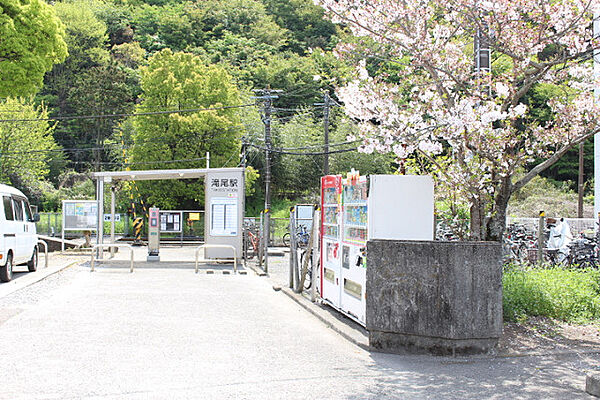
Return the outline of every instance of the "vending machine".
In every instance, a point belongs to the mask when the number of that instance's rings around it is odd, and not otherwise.
[[[329,175],[321,178],[321,208],[322,212],[321,227],[321,254],[320,289],[321,297],[335,307],[339,309],[340,303],[340,280],[341,258],[340,249],[341,227],[341,193],[342,179],[341,175]]]
[[[367,241],[373,239],[410,240],[434,240],[434,204],[433,181],[430,176],[373,175],[368,178],[353,171],[344,180],[339,176],[326,176],[322,178],[322,189],[321,270],[321,296],[324,301],[363,325],[366,325],[366,273],[368,266]]]
[[[350,173],[347,178],[342,180],[342,227],[341,250],[342,258],[341,279],[340,306],[341,310],[361,322],[365,322],[366,301],[365,290],[367,259],[366,261],[366,246],[368,238],[368,217],[367,178],[356,173]]]

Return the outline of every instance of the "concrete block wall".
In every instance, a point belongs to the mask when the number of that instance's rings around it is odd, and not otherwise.
[[[502,278],[501,245],[494,242],[454,242],[373,240],[368,242],[367,249],[368,266],[366,284],[366,323],[369,334],[370,345],[374,348],[392,352],[424,352],[443,355],[466,354],[488,352],[495,346],[502,333]]]

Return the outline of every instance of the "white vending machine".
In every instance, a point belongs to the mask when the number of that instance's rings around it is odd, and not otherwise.
[[[368,238],[368,217],[367,178],[357,174],[349,174],[347,178],[342,181],[342,241],[341,245],[342,259],[342,267],[341,271],[342,285],[340,296],[341,310],[360,322],[365,324],[366,298],[366,270],[367,266],[366,253],[366,246]]]
[[[321,296],[326,302],[362,324],[366,324],[366,268],[368,268],[367,241],[373,239],[410,240],[434,240],[434,208],[433,179],[427,176],[385,175],[372,175],[367,178],[353,171],[343,180],[338,176],[327,176],[322,178],[322,206],[323,220],[321,234]],[[333,194],[339,194],[340,200],[335,203]]]

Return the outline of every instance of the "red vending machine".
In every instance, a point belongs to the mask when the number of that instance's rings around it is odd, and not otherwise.
[[[326,301],[336,308],[340,308],[340,287],[341,279],[340,275],[341,265],[341,214],[342,208],[341,201],[342,179],[341,175],[329,175],[321,178],[321,208],[322,212],[321,233],[321,274],[320,278],[321,288],[321,297]]]

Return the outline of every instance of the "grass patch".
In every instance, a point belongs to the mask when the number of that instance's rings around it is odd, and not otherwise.
[[[521,322],[532,316],[547,317],[567,322],[582,323],[600,319],[600,271],[596,269],[575,269],[555,268],[545,269],[525,267],[513,267],[504,271],[503,278],[503,313],[505,321]]]

